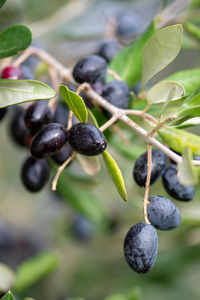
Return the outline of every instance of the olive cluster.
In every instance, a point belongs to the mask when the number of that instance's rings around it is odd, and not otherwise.
[[[133,270],[139,273],[146,273],[151,270],[156,259],[158,247],[158,239],[156,229],[163,230],[171,230],[176,228],[180,225],[181,217],[178,209],[174,203],[168,198],[158,195],[153,195],[148,199],[147,212],[150,225],[143,222],[136,224],[129,229],[124,241],[124,255],[127,262]],[[162,151],[153,149],[152,152],[152,163],[150,185],[154,184],[158,179],[162,177],[163,186],[168,194],[176,200],[185,201],[189,201],[193,199],[194,195],[194,186],[186,186],[180,183],[177,173],[177,167],[175,163],[168,165],[168,159]],[[144,152],[136,161],[133,170],[133,177],[135,181],[140,187],[144,187],[147,179],[147,152]]]

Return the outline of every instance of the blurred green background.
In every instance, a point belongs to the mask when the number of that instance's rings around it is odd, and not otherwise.
[[[50,191],[50,185],[38,194],[31,194],[23,188],[20,178],[20,172],[23,161],[27,156],[27,151],[16,146],[9,136],[9,116],[1,123],[0,130],[1,141],[0,146],[0,214],[2,227],[10,228],[14,232],[25,234],[27,240],[31,239],[31,244],[37,245],[34,254],[43,249],[54,249],[59,256],[61,261],[60,266],[50,275],[18,295],[21,299],[25,296],[29,296],[43,300],[63,300],[69,297],[80,297],[90,300],[100,300],[112,294],[117,293],[127,295],[134,288],[140,291],[137,299],[154,300],[200,299],[200,204],[199,200],[200,192],[199,186],[196,187],[195,198],[191,203],[183,203],[176,201],[176,205],[180,208],[182,219],[181,227],[172,232],[159,232],[159,252],[154,268],[148,275],[138,275],[129,268],[123,257],[123,240],[130,226],[143,220],[142,211],[142,202],[144,190],[136,186],[132,178],[132,171],[135,159],[145,151],[145,144],[130,130],[119,124],[126,138],[131,143],[122,145],[120,138],[114,134],[109,140],[108,148],[119,165],[124,177],[128,193],[128,203],[122,202],[105,170],[103,163],[99,174],[91,177],[86,176],[77,162],[72,164],[61,178],[60,183],[63,187],[63,193],[66,197],[62,199],[59,195]],[[55,1],[39,0],[8,0],[0,14],[0,25],[2,30],[9,25],[20,23],[27,24],[33,31],[34,43],[44,48],[67,66],[73,66],[74,62],[79,58],[96,51],[105,31],[106,16],[114,15],[123,10],[134,10],[142,19],[145,27],[158,12],[162,5],[162,1],[147,0],[133,1],[96,1],[76,0],[72,1],[60,0]],[[196,67],[199,63],[199,49],[194,42],[184,39],[183,49],[173,64],[168,67],[160,76],[165,76],[179,70]],[[81,239],[74,229],[80,214],[74,207],[80,199],[85,205],[85,212],[90,220],[85,224],[88,235],[85,239]],[[160,180],[150,190],[150,195],[157,194],[167,196]],[[28,256],[23,254],[27,246],[22,244],[19,262]],[[14,247],[8,254],[7,263],[16,260],[10,257],[16,252]],[[1,239],[0,241],[0,259],[1,257]],[[195,131],[198,135],[199,128]]]

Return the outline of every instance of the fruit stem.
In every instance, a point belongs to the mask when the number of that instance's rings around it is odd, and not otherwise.
[[[61,174],[66,167],[73,159],[77,154],[77,152],[73,152],[75,153],[72,153],[66,161],[59,167],[55,176],[52,182],[52,191],[55,191],[56,189],[58,180]]]
[[[112,70],[108,69],[107,72],[107,73],[113,77],[113,78],[117,80],[122,81],[121,77],[115,72]]]
[[[102,133],[104,131],[111,126],[116,122],[117,118],[114,114],[105,124],[104,122],[104,126],[103,124],[99,129]]]
[[[147,205],[149,205],[148,196],[149,198],[150,181],[151,177],[152,161],[152,146],[149,144],[147,144],[147,177],[145,185],[145,193],[143,203],[144,219],[147,224],[150,224],[148,217],[147,209]]]
[[[72,127],[72,123],[73,113],[70,109],[68,119],[67,131],[68,130]]]

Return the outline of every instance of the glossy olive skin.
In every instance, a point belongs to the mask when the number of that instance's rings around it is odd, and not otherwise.
[[[79,153],[84,155],[91,156],[97,155],[103,152],[106,148],[107,144],[106,140],[104,136],[98,128],[93,125],[85,123],[79,123],[72,126],[68,133],[68,140],[72,148]]]
[[[167,158],[165,154],[161,151],[153,148],[152,153],[152,162],[151,175],[150,186],[154,183],[161,177],[165,170],[167,166]],[[135,181],[138,185],[142,187],[145,186],[147,175],[147,152],[145,152],[136,160],[133,171],[133,177]]]
[[[65,128],[65,127],[60,124],[56,123],[49,123],[41,128],[41,129],[34,137],[32,141],[30,149],[31,153],[32,156],[36,158],[43,158],[51,156],[61,149],[67,141],[67,132]]]
[[[113,80],[113,81],[105,85],[102,93],[102,97],[106,99],[107,101],[113,105],[114,105],[119,108],[126,109],[128,108],[130,97],[130,93],[128,85],[124,82],[119,80]]]
[[[6,67],[2,70],[1,77],[3,79],[24,79],[24,75],[21,69],[17,67],[15,67],[11,65],[11,66]]]
[[[157,195],[156,195],[149,197],[149,205],[147,205],[147,208],[148,218],[151,224],[151,225],[160,230],[172,230],[176,228],[180,225],[181,219],[180,213],[178,209],[172,201],[165,197]]]
[[[38,101],[36,102],[31,104],[26,111],[24,118],[25,123],[27,127],[28,128],[32,131],[30,132],[36,133],[43,125],[47,124],[52,121],[53,117],[52,111],[51,110],[48,105],[48,104],[43,101]]]
[[[135,224],[133,227],[131,227],[126,235],[124,242],[124,253],[125,259],[128,264],[135,272],[140,273],[145,273],[149,272],[152,268],[155,262],[157,255],[158,245],[158,241],[157,234],[155,228],[151,225],[150,225],[143,222]]]
[[[105,40],[100,46],[98,53],[98,55],[102,57],[108,62],[110,62],[115,55],[119,52],[120,48],[120,47],[117,41],[115,40]]]
[[[162,178],[164,187],[168,194],[177,200],[184,201],[191,201],[194,197],[194,187],[192,186],[186,186],[180,183],[180,182],[177,175],[177,168],[175,164],[171,164],[173,165],[168,166],[165,171]]]
[[[67,142],[57,153],[52,156],[52,158],[57,164],[62,165],[69,157],[73,152],[73,150],[70,144]]]
[[[13,115],[11,118],[10,131],[10,133],[12,138],[19,146],[26,147],[27,145],[27,141],[29,138],[30,134],[31,134],[29,129],[26,126],[24,120],[25,111],[22,107],[18,106],[16,106]]]
[[[8,109],[7,108],[6,106],[5,108],[1,108],[0,111],[0,121],[3,119],[6,114]]]
[[[28,157],[25,161],[22,167],[21,175],[22,181],[25,187],[31,192],[37,192],[39,191],[44,187],[48,180],[50,175],[50,170],[47,162],[46,159],[41,159],[39,160],[32,157]]]
[[[73,70],[73,76],[76,81],[80,83],[86,82],[91,83],[91,84],[101,80],[105,77],[107,69],[107,64],[104,58],[101,57],[96,55],[90,55],[80,60],[75,66]]]

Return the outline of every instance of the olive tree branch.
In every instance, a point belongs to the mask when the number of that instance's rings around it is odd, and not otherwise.
[[[126,124],[137,134],[144,139],[147,144],[150,144],[161,150],[164,153],[170,158],[177,163],[181,163],[182,158],[164,145],[157,140],[156,138],[149,136],[148,132],[141,127],[132,120],[127,117],[126,110],[120,109],[110,103],[98,94],[89,86],[83,92],[86,96],[92,99],[96,104],[101,106],[113,115],[119,120],[120,120]],[[44,50],[33,47],[31,47],[21,55],[25,56],[27,51],[29,52],[29,56],[33,54],[35,55],[48,64],[52,66],[57,70],[61,77],[67,80],[71,83],[78,87],[79,85],[73,78],[71,71]],[[200,161],[193,160],[193,165],[200,165]],[[18,61],[21,60],[19,56]]]

